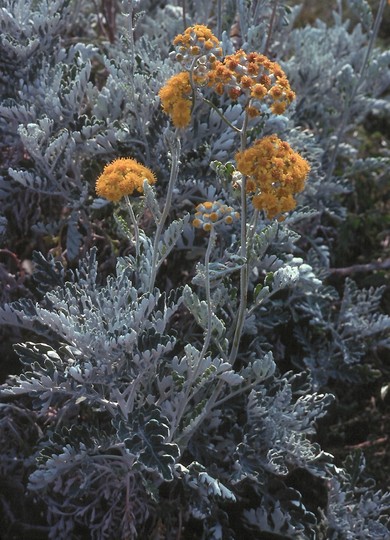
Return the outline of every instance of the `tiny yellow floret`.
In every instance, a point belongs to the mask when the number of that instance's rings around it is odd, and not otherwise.
[[[116,202],[126,195],[143,194],[143,186],[145,178],[151,185],[156,182],[156,178],[153,172],[148,168],[132,158],[119,158],[106,165],[102,173],[97,180],[96,185],[96,191],[97,195],[111,201]]]
[[[192,225],[196,228],[201,228],[203,224],[202,223],[200,219],[196,218],[195,218],[192,223]]]

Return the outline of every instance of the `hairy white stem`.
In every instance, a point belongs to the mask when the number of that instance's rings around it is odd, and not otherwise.
[[[341,118],[335,144],[331,156],[329,166],[327,172],[327,180],[329,181],[333,173],[340,145],[344,137],[347,126],[347,124],[351,114],[351,109],[359,89],[364,80],[365,74],[372,51],[379,29],[383,14],[384,9],[387,3],[387,0],[381,0],[373,26],[371,32],[369,41],[360,71],[355,82],[349,94],[346,98],[345,106]]]
[[[210,278],[209,266],[211,253],[215,245],[216,233],[214,228],[211,228],[208,245],[205,256],[205,283],[206,291],[207,313],[207,326],[206,333],[202,349],[199,356],[198,365],[191,374],[189,379],[187,382],[187,387],[184,395],[181,401],[180,409],[177,414],[170,434],[172,438],[173,435],[178,428],[189,403],[194,395],[193,390],[193,386],[200,374],[201,373],[202,361],[205,356],[210,345],[212,333],[212,308],[211,301]]]
[[[243,328],[246,316],[248,285],[248,278],[247,243],[247,207],[246,176],[243,174],[241,185],[241,239],[240,255],[243,261],[243,264],[240,271],[240,295],[238,312],[235,324],[235,331],[233,339],[232,348],[230,353],[229,362],[233,365],[237,357],[240,342]],[[241,138],[240,151],[244,150],[246,146],[246,132],[248,121],[248,116],[246,113],[241,133]]]
[[[128,195],[125,195],[125,199],[130,218],[133,226],[134,231],[134,235],[136,254],[136,258],[137,262],[139,261],[140,253],[140,243],[139,230],[138,223],[136,218],[130,201]]]
[[[154,240],[152,266],[149,287],[149,292],[152,292],[155,284],[157,272],[164,260],[163,256],[158,261],[158,248],[159,244],[165,224],[167,218],[171,207],[173,192],[178,175],[180,162],[179,160],[181,147],[179,138],[177,137],[177,129],[173,140],[170,144],[171,158],[171,171],[164,208],[161,217],[158,222]]]

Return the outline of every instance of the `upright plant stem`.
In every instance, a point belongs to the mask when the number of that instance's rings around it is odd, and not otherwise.
[[[207,308],[207,328],[202,349],[200,353],[198,363],[191,374],[188,381],[186,390],[180,404],[180,410],[176,413],[175,424],[171,431],[171,438],[179,426],[188,404],[192,397],[191,391],[193,390],[194,384],[202,370],[202,361],[205,356],[210,345],[212,333],[212,310],[211,299],[210,276],[210,259],[212,251],[215,245],[216,235],[215,229],[211,228],[207,249],[205,256],[205,284]]]
[[[133,0],[127,0],[126,5],[127,9],[127,13],[125,13],[129,20],[128,36],[130,52],[131,64],[131,77],[130,84],[131,100],[133,101],[135,97],[134,77],[135,73],[135,45],[134,40],[133,17]]]
[[[268,33],[266,43],[264,49],[264,53],[265,55],[269,55],[269,50],[272,38],[274,27],[277,9],[278,8],[279,0],[274,0],[271,16],[269,24]]]
[[[182,0],[182,10],[183,28],[185,30],[187,28],[188,24],[187,25],[186,8],[186,0]]]
[[[206,275],[205,284],[206,293],[207,311],[207,330],[204,342],[201,353],[201,360],[204,357],[210,344],[211,339],[212,327],[212,312],[211,299],[210,276],[210,272],[209,268],[210,260],[211,253],[215,245],[216,233],[214,227],[210,230],[210,235],[208,245],[205,256],[205,277]]]
[[[331,156],[329,166],[327,172],[327,180],[330,180],[334,170],[339,148],[345,134],[347,123],[350,117],[351,109],[359,89],[364,80],[365,74],[371,54],[379,29],[383,14],[384,9],[387,3],[387,0],[381,0],[373,26],[369,41],[360,71],[348,97],[347,97],[343,113],[341,118],[336,140]]]
[[[236,132],[237,132],[241,133],[241,129],[238,128],[231,123],[226,117],[211,101],[204,97],[202,97],[203,101],[204,102],[208,104],[220,117],[230,128]]]
[[[252,217],[250,222],[248,226],[247,239],[247,258],[250,258],[252,249],[253,249],[253,243],[256,232],[257,225],[259,216],[260,213],[258,209],[255,209]]]
[[[171,167],[170,176],[164,208],[160,219],[157,225],[154,241],[152,265],[149,287],[149,292],[152,292],[155,284],[157,272],[163,261],[163,258],[158,261],[158,247],[164,227],[167,218],[171,207],[173,191],[178,176],[180,151],[181,147],[179,138],[177,137],[177,133],[175,133],[175,137],[170,146],[171,156]]]
[[[122,12],[128,19],[128,31],[126,35],[128,42],[130,57],[130,71],[128,84],[124,87],[128,89],[129,102],[132,104],[137,104],[139,100],[137,94],[135,82],[136,66],[135,56],[136,57],[134,32],[135,28],[133,24],[134,12],[134,0],[127,0],[124,4],[126,11]],[[132,112],[136,119],[138,131],[143,144],[147,163],[150,163],[150,154],[149,145],[146,136],[146,132],[143,115],[140,115],[139,107],[135,106],[132,106]]]
[[[136,253],[136,258],[137,262],[139,261],[140,251],[140,244],[139,229],[137,220],[135,215],[130,201],[128,195],[125,195],[125,199],[129,213],[130,217],[134,230],[135,245]]]
[[[248,280],[247,241],[247,204],[246,181],[246,177],[243,176],[241,187],[241,240],[240,255],[243,261],[242,267],[240,271],[240,294],[239,307],[236,322],[235,331],[233,339],[232,347],[229,358],[229,362],[233,365],[237,356],[246,314],[247,302]],[[240,146],[240,151],[244,150],[246,146],[246,133],[248,121],[248,117],[246,113],[242,128]]]
[[[222,38],[222,13],[223,9],[222,8],[223,0],[217,0],[217,36],[220,41]]]

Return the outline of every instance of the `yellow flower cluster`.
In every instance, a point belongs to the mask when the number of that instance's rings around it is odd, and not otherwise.
[[[196,210],[195,216],[192,223],[195,228],[200,228],[207,232],[211,231],[214,226],[223,223],[229,224],[233,223],[234,219],[239,219],[241,215],[232,208],[233,207],[228,206],[220,201],[206,201],[197,205],[195,210]]]
[[[157,181],[154,174],[151,170],[134,159],[130,158],[119,158],[106,165],[102,173],[97,180],[96,185],[96,191],[98,195],[114,202],[119,200],[126,195],[131,195],[135,193],[143,193],[143,185],[145,178],[151,185]]]
[[[177,35],[173,42],[177,51],[172,53],[172,57],[177,61],[183,64],[189,71],[198,66],[210,67],[215,60],[222,55],[222,50],[220,42],[208,27],[203,25],[194,25],[186,29],[183,34]]]
[[[227,56],[221,61],[215,61],[208,75],[208,85],[221,95],[227,93],[232,100],[236,100],[243,95],[247,98],[245,106],[250,117],[259,116],[261,102],[271,103],[271,111],[275,114],[282,114],[290,103],[295,99],[295,94],[291,89],[287,77],[279,64],[270,60],[264,55],[255,52],[247,53],[239,49],[236,53]]]
[[[287,107],[295,98],[295,94],[290,87],[288,79],[279,64],[270,60],[264,55],[254,52],[246,53],[242,49],[222,59],[222,48],[220,42],[207,26],[201,25],[194,25],[186,29],[183,34],[177,35],[173,42],[176,48],[170,55],[173,59],[181,63],[186,71],[172,77],[159,92],[164,111],[170,115],[175,126],[180,128],[187,127],[190,121],[192,102],[193,86],[207,86],[220,95],[226,94],[234,101],[243,96],[244,100],[243,105],[251,119],[260,115],[262,103],[267,102],[273,114],[283,114]]]
[[[180,72],[169,79],[165,85],[159,90],[159,95],[164,112],[170,116],[176,128],[181,128],[187,127],[190,122],[192,102],[192,89],[188,72]]]
[[[272,218],[282,213],[293,209],[297,205],[293,196],[303,190],[306,178],[310,170],[308,162],[297,153],[293,151],[288,143],[279,139],[275,134],[256,141],[254,145],[243,151],[237,153],[235,157],[238,171],[247,176],[247,191],[254,194],[252,201],[255,208],[265,211],[268,217]]]

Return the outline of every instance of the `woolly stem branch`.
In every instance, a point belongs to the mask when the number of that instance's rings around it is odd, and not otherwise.
[[[217,36],[220,41],[222,37],[222,8],[223,0],[217,0]]]
[[[210,273],[209,269],[210,259],[211,253],[215,245],[216,233],[214,227],[210,230],[210,235],[208,245],[205,256],[205,287],[206,291],[207,313],[207,331],[201,353],[200,360],[201,361],[205,355],[210,344],[211,339],[212,327],[212,313],[211,298],[210,277]]]
[[[330,180],[334,170],[339,149],[339,147],[345,134],[347,123],[350,117],[352,106],[360,87],[364,80],[365,74],[371,54],[379,29],[383,14],[384,9],[387,3],[387,0],[381,0],[374,23],[372,29],[369,41],[360,71],[354,85],[346,99],[346,102],[340,122],[336,140],[331,156],[327,174],[327,180]]]
[[[188,378],[185,394],[181,400],[180,410],[178,412],[176,416],[174,425],[171,431],[171,438],[178,428],[188,404],[194,395],[193,388],[195,382],[201,373],[202,365],[202,361],[206,354],[211,341],[212,329],[212,309],[211,300],[210,277],[210,269],[209,271],[210,258],[212,251],[215,245],[216,233],[214,228],[211,228],[208,245],[205,256],[205,283],[206,291],[207,313],[207,329],[202,349],[199,356],[198,364]]]
[[[237,356],[246,315],[248,286],[248,273],[249,273],[247,257],[247,207],[246,176],[243,175],[241,186],[241,240],[240,255],[243,261],[243,264],[240,271],[240,296],[238,312],[235,327],[235,331],[233,339],[232,348],[230,353],[229,362],[233,365]],[[248,121],[248,115],[245,114],[244,122],[241,133],[240,151],[244,151],[246,144],[246,132]]]
[[[137,262],[139,261],[140,253],[140,244],[139,229],[137,220],[135,215],[130,201],[128,195],[124,196],[126,203],[127,207],[130,217],[134,230],[135,247],[136,251],[136,258]]]
[[[276,15],[277,10],[279,2],[279,0],[275,0],[273,6],[270,20],[269,25],[267,39],[264,50],[264,54],[267,55],[269,54],[269,50],[273,33]]]
[[[178,175],[180,161],[179,163],[180,150],[181,148],[179,139],[176,131],[174,141],[170,141],[171,159],[171,167],[170,176],[164,208],[160,219],[157,225],[157,229],[155,234],[153,250],[153,254],[151,274],[149,288],[149,292],[152,292],[155,284],[157,272],[165,258],[163,257],[158,261],[158,248],[164,226],[170,210],[174,188]]]
[[[221,118],[228,126],[236,132],[241,134],[242,130],[233,125],[225,116],[211,101],[206,98],[202,96],[203,101],[209,105]]]

